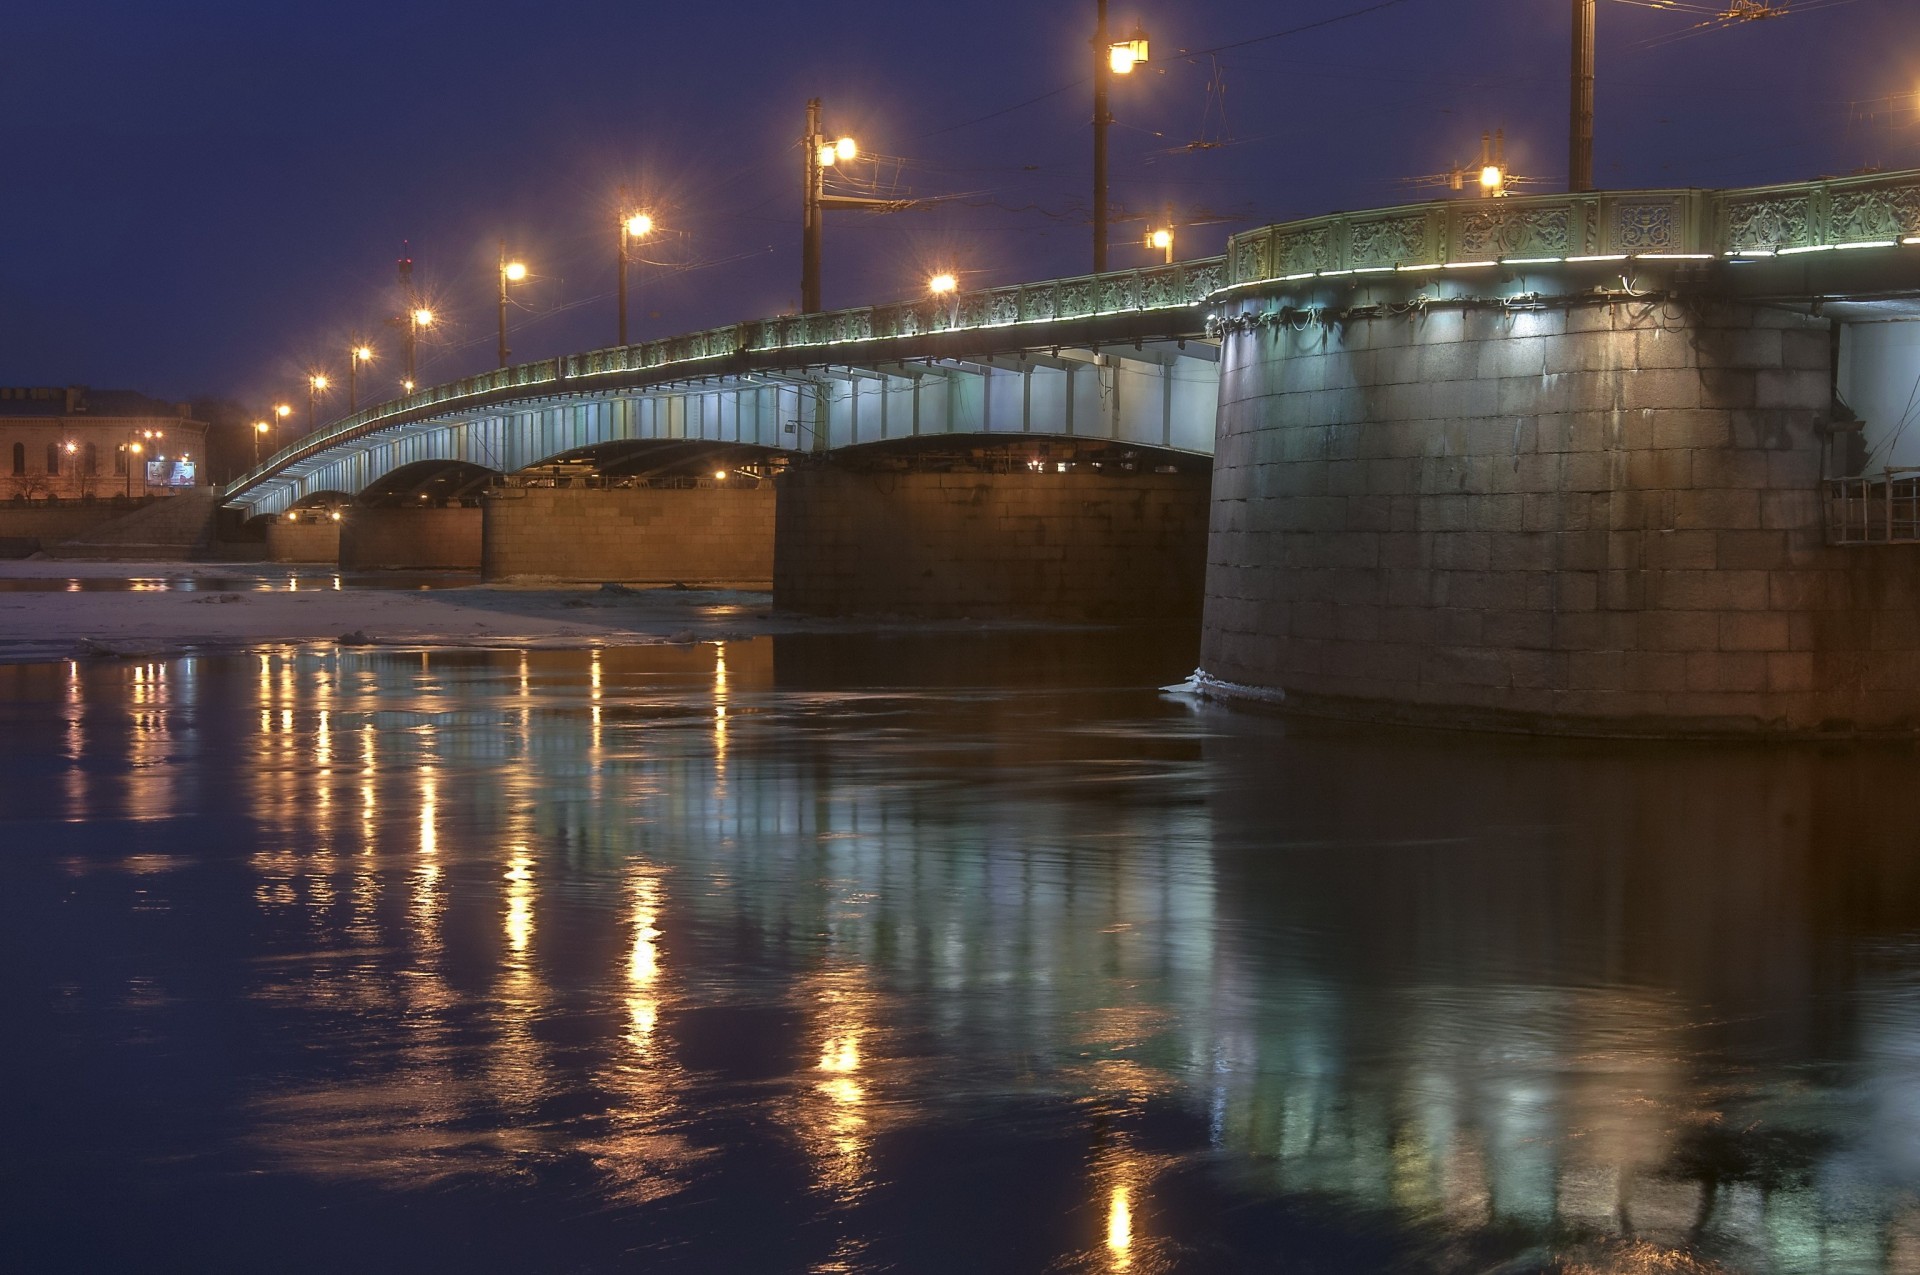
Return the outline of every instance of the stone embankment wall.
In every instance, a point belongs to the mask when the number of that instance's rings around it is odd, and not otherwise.
[[[350,507],[344,510],[339,535],[339,563],[344,570],[385,569],[440,569],[479,570],[481,560],[481,510],[477,508],[420,508]]]
[[[323,517],[304,516],[291,521],[283,516],[274,520],[267,528],[267,557],[269,561],[283,563],[340,563],[342,523]]]
[[[780,477],[774,577],[775,607],[807,613],[1091,619],[1180,617],[1199,614],[1206,550],[1207,474],[992,473],[871,473],[825,464],[793,469]]]
[[[1830,548],[1824,542],[1819,490],[1823,426],[1831,412],[1831,333],[1827,322],[1762,308],[1598,300],[1569,309],[1505,313],[1459,310],[1230,332],[1225,344],[1201,669],[1222,682],[1312,711],[1459,725],[1664,733],[1907,729],[1920,724],[1920,547]]]
[[[102,503],[93,505],[40,506],[0,504],[0,557],[22,556],[42,546],[55,544],[84,534],[127,513],[127,508]]]
[[[695,585],[768,589],[773,578],[775,494],[770,483],[758,487],[648,488],[501,488],[491,491],[484,505],[483,573],[487,578],[542,577],[566,580]]]

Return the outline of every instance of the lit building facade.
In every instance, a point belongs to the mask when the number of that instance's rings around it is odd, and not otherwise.
[[[173,494],[197,485],[203,464],[208,424],[192,419],[187,405],[170,403],[131,391],[90,389],[83,386],[49,387],[0,387],[0,493],[10,499],[33,500]]]

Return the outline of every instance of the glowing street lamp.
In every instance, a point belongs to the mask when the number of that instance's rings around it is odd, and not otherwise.
[[[822,227],[824,212],[830,208],[857,209],[872,212],[895,212],[919,206],[918,201],[882,199],[865,196],[826,194],[825,177],[828,170],[853,160],[861,153],[857,142],[849,136],[831,138],[821,131],[821,99],[815,98],[808,101],[806,134],[802,145],[805,169],[803,191],[803,258],[800,308],[805,312],[818,312],[822,306],[821,286],[822,266]]]
[[[434,312],[426,307],[417,307],[410,310],[407,316],[407,334],[405,350],[406,374],[404,382],[410,393],[416,374],[416,355],[418,334],[421,330],[432,326],[436,320]]]
[[[404,379],[401,384],[404,393],[411,394],[415,388],[415,381],[411,379]]]
[[[276,405],[272,408],[273,420],[273,444],[276,452],[279,448],[279,434],[282,423],[292,414],[293,408],[289,405],[282,403]]]
[[[307,433],[311,434],[316,426],[316,406],[318,397],[326,392],[330,385],[330,380],[325,374],[316,372],[308,376],[308,398]]]
[[[624,188],[621,192],[621,210],[618,220],[618,314],[617,344],[624,346],[628,343],[628,273],[632,243],[650,236],[654,228],[654,221],[650,214],[632,209]]]
[[[1118,41],[1110,40],[1107,0],[1097,0],[1097,24],[1093,42],[1095,55],[1093,124],[1095,137],[1093,195],[1094,273],[1101,273],[1107,270],[1108,190],[1107,133],[1113,119],[1107,106],[1112,76],[1130,74],[1135,66],[1148,62],[1149,44],[1146,32],[1137,26],[1128,38]]]
[[[1145,31],[1136,24],[1133,32],[1126,40],[1113,42],[1108,45],[1108,64],[1112,74],[1129,75],[1136,64],[1143,64],[1149,61],[1149,40]]]
[[[1146,237],[1145,246],[1163,252],[1163,262],[1170,265],[1174,259],[1175,232],[1172,226],[1152,230]]]
[[[928,281],[927,287],[930,293],[937,296],[952,294],[957,291],[957,278],[952,272],[943,272],[934,275]]]
[[[254,469],[258,469],[260,465],[260,440],[271,429],[267,421],[256,421],[253,426],[253,443]]]
[[[357,375],[359,365],[364,362],[371,362],[374,352],[366,345],[357,343],[349,350],[349,413],[357,411]]]
[[[509,261],[506,254],[506,246],[503,240],[499,249],[498,290],[498,364],[502,369],[507,366],[510,353],[507,345],[506,324],[509,282],[519,282],[527,279],[528,269],[524,263],[517,261]]]

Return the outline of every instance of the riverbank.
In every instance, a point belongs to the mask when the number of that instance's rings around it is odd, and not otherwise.
[[[227,650],[286,643],[336,643],[377,646],[497,646],[556,647],[734,640],[777,633],[1035,627],[1001,622],[964,621],[941,624],[892,619],[830,620],[775,614],[765,592],[582,585],[488,585],[472,577],[350,577],[325,568],[214,564],[27,561],[0,562],[0,662],[12,663],[83,656],[155,656],[183,650]]]

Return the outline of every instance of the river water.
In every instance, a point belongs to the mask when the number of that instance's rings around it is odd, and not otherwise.
[[[1909,803],[1920,758],[1912,748],[1679,746],[1381,732],[1196,707],[1155,691],[1195,662],[1185,634],[976,632],[908,637],[817,636],[573,652],[286,649],[251,655],[0,667],[0,1018],[7,1026],[0,1246],[10,1269],[257,1271],[1920,1271],[1920,826]]]

